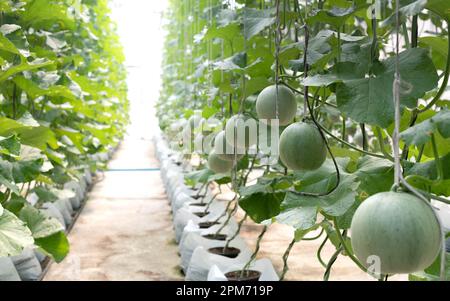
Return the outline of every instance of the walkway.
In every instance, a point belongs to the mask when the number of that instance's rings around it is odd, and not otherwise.
[[[159,171],[111,171],[105,173],[102,181],[95,185],[89,196],[89,201],[69,236],[71,251],[67,258],[60,264],[53,264],[44,280],[173,280],[182,279],[176,268],[179,263],[179,258],[177,254],[177,246],[172,242],[174,237],[169,208],[160,177]],[[110,169],[117,170],[128,168],[157,167],[159,163],[154,159],[152,141],[138,140],[130,137],[124,141],[110,164]]]

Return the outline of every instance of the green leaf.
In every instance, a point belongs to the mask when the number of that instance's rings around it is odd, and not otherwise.
[[[342,26],[346,21],[356,10],[355,6],[344,8],[338,7],[334,7],[330,10],[323,9],[314,11],[311,15],[307,20],[308,24],[313,25],[317,23],[324,23],[332,25],[334,28],[338,28]]]
[[[205,168],[207,169],[196,170],[198,171],[193,171],[185,175],[185,179],[194,183],[206,183],[208,182],[210,177],[214,175],[215,173],[209,169]]]
[[[424,37],[419,37],[419,45],[423,48],[431,48],[431,56],[434,64],[437,68],[441,70],[445,70],[446,66],[446,62],[448,53],[448,42],[447,38],[435,36],[428,36]]]
[[[20,55],[20,52],[12,42],[3,35],[5,34],[0,34],[0,50],[6,51],[15,54]]]
[[[0,83],[19,73],[26,71],[29,71],[42,68],[47,67],[54,64],[52,61],[40,60],[36,60],[30,63],[26,60],[22,60],[22,62],[18,65],[13,66],[9,68],[4,71],[0,71]]]
[[[40,174],[43,163],[43,159],[36,159],[38,160],[22,161],[23,160],[12,163],[12,172],[13,178],[15,183],[26,183],[35,180]]]
[[[18,76],[14,78],[14,81],[18,87],[24,91],[34,99],[41,96],[58,97],[65,98],[71,100],[77,100],[76,96],[72,92],[68,87],[58,85],[52,86],[46,89],[41,88],[35,83],[31,80],[27,79],[22,76]]]
[[[268,220],[276,216],[280,213],[280,205],[284,197],[284,193],[255,193],[242,198],[239,202],[240,207],[245,211],[252,220],[258,223]]]
[[[288,225],[292,227],[298,231],[308,231],[316,224],[317,218],[317,214],[318,210],[317,206],[308,206],[304,207],[302,206],[289,208],[284,206],[289,206],[289,204],[283,203],[283,207],[282,212],[276,217],[276,221],[282,224]]]
[[[426,162],[420,163],[416,163],[411,166],[405,167],[405,175],[409,176],[412,175],[416,175],[420,176],[424,178],[424,180],[418,179],[417,178],[408,180],[411,185],[420,189],[430,190],[434,194],[446,196],[450,196],[450,169],[444,167],[450,166],[450,153],[447,154],[439,158],[442,166],[444,166],[443,171],[443,179],[440,181],[430,186],[429,184],[429,180],[437,180],[437,169],[435,160],[431,160]]]
[[[21,196],[17,194],[13,193],[14,194],[11,194],[10,198],[6,204],[4,204],[5,209],[6,209],[15,215],[18,216],[23,207],[27,204],[28,204],[27,200]]]
[[[435,260],[431,266],[427,268],[423,271],[414,273],[409,275],[409,280],[412,281],[438,281],[440,280],[440,276],[441,256],[437,256],[436,260]],[[447,251],[445,258],[445,279],[446,281],[450,280],[450,255]]]
[[[62,226],[56,218],[48,217],[41,212],[37,209],[29,205],[23,208],[20,212],[19,216],[21,220],[25,222],[28,227],[31,231],[34,238],[36,239],[50,236],[65,229]]]
[[[433,133],[439,132],[442,137],[446,138],[450,138],[450,110],[444,109],[432,117],[414,126],[407,129],[400,134],[400,138],[404,140],[406,144],[420,146],[430,141],[431,137]]]
[[[0,137],[0,153],[8,155],[20,156],[21,145],[16,135],[11,135],[11,136],[4,138],[5,137]]]
[[[68,240],[64,232],[60,231],[52,235],[45,237],[35,239],[35,244],[40,247],[41,250],[46,254],[50,256],[58,263],[62,261],[68,254],[70,249]]]
[[[354,204],[357,193],[356,191],[359,185],[356,175],[347,175],[342,178],[339,186],[330,194],[323,196],[309,196],[299,195],[292,193],[287,193],[285,199],[282,204],[283,212],[286,211],[297,208],[310,208],[311,212],[314,210],[321,210],[326,214],[333,216],[340,216],[346,213],[349,208]]]
[[[275,23],[274,10],[270,9],[263,10],[250,8],[244,8],[244,18],[243,22],[244,30],[244,37],[248,40],[262,31]]]
[[[47,143],[54,148],[58,148],[58,144],[53,132],[47,127],[43,126],[35,126],[39,124],[32,118],[32,117],[22,121],[10,119],[5,117],[0,117],[0,135],[3,136],[18,135],[22,143],[28,145],[36,147],[44,151],[47,147]]]
[[[73,17],[69,12],[69,6],[62,1],[34,0],[30,0],[32,1],[28,1],[27,5],[21,14],[21,20],[26,24],[37,29],[43,28],[50,29],[53,24],[57,23],[64,24],[68,28],[73,29],[75,25]]]
[[[295,232],[294,237],[296,242],[298,242],[302,240],[304,236],[310,232],[311,231],[315,230],[320,227],[320,224],[317,224],[311,227],[306,230],[300,229],[296,229]]]
[[[394,120],[394,111],[392,87],[395,69],[395,58],[389,58],[383,62],[383,72],[377,75],[364,78],[345,81],[337,86],[337,100],[338,108],[349,117],[358,122],[371,124],[380,126],[384,128],[388,127]],[[402,94],[401,101],[401,106],[415,107],[417,99],[422,96],[428,91],[436,87],[438,80],[437,73],[435,68],[425,49],[414,48],[402,52],[399,56],[400,73],[403,83],[409,85],[409,91]]]
[[[323,86],[327,86],[331,84],[350,80],[359,78],[363,76],[362,72],[358,68],[356,63],[348,62],[344,62],[342,63],[338,63],[331,68],[330,73],[324,74],[318,74],[308,77],[303,80],[303,84],[306,86],[317,86],[315,87]]]
[[[427,8],[448,21],[449,19],[450,21],[450,2],[446,0],[427,0],[427,3],[426,8]]]
[[[13,192],[17,194],[20,194],[20,191],[18,187],[10,180],[6,178],[0,173],[0,184],[5,186],[5,187],[9,189]]]
[[[25,225],[22,221],[13,214],[7,210],[2,208],[0,204],[0,257],[11,256],[19,255],[25,247],[32,245],[34,241],[31,232]]]
[[[40,198],[38,199],[44,202],[53,202],[57,200],[58,198],[58,197],[54,192],[47,188],[43,186],[38,186],[32,189],[32,191]]]
[[[297,182],[297,190],[310,193],[315,193],[320,194],[324,193],[328,191],[335,186],[337,178],[337,171],[331,159],[327,159],[324,163],[319,169],[311,171],[299,172],[294,172],[294,177]],[[345,177],[350,174],[346,173],[346,168],[350,161],[350,158],[337,158],[338,166],[340,170],[340,174]]]
[[[394,166],[392,162],[386,159],[376,158],[368,156],[363,156],[358,162],[357,166],[357,170],[355,174],[360,182],[359,188],[368,196],[381,192],[390,190],[393,184],[394,176]]]
[[[241,35],[240,28],[239,24],[235,23],[231,23],[227,25],[220,27],[210,27],[205,35],[205,39],[211,39],[218,38],[223,39],[229,41],[233,41],[236,37]]]

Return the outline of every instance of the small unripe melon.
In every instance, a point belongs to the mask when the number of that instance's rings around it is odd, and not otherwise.
[[[281,161],[290,169],[295,170],[314,170],[319,168],[325,161],[327,154],[327,150],[326,145],[316,125],[308,122],[298,122],[300,123],[295,123],[287,127],[282,133],[280,137],[279,147],[280,157]]]
[[[235,115],[227,121],[225,128],[225,133],[226,141],[232,146],[236,145],[236,147],[243,149],[247,149],[253,145],[257,144],[258,132],[258,122],[254,119],[244,115]]]
[[[360,205],[354,214],[351,225],[351,237],[352,247],[358,259],[367,267],[379,261],[381,274],[411,273],[423,270],[432,264],[440,252],[441,246],[441,231],[439,223],[432,209],[419,198],[409,193],[392,191],[379,193],[371,196]]]
[[[297,112],[297,105],[296,98],[293,92],[287,87],[283,85],[278,85],[278,100],[277,97],[277,85],[273,85],[265,88],[258,96],[256,103],[256,110],[259,120],[269,120],[278,119],[281,126],[287,125],[291,123],[295,117]],[[277,106],[278,108],[278,117],[277,114]]]
[[[229,161],[221,159],[213,150],[209,155],[208,160],[208,165],[209,169],[210,169],[216,173],[225,173],[230,171],[233,167],[233,161]]]
[[[225,131],[220,131],[216,136],[214,142],[214,151],[217,156],[223,160],[232,161],[241,159],[245,153],[245,149],[240,148],[236,147],[236,148],[227,143],[225,135]]]

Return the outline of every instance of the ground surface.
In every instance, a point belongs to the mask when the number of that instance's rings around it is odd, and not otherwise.
[[[53,264],[44,280],[173,280],[182,279],[176,268],[179,263],[176,245],[172,243],[173,235],[170,211],[158,171],[111,171],[105,173],[102,181],[95,185],[89,196],[89,200],[75,226],[69,236],[71,251],[68,257],[60,264]],[[110,165],[111,169],[115,170],[127,168],[157,167],[158,163],[154,159],[151,141],[139,140],[129,138],[123,142]]]

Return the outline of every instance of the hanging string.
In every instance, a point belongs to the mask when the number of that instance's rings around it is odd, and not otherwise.
[[[304,28],[305,32],[304,43],[304,55],[303,59],[304,69],[304,78],[307,78],[308,74],[307,56],[309,43],[309,30],[307,25],[306,22],[308,16],[307,7],[308,5],[307,0],[305,0],[305,8],[304,6],[305,14],[305,19]],[[308,108],[308,98],[309,88],[305,84],[304,89],[304,101],[303,112],[303,116],[307,116]]]
[[[393,84],[394,117],[393,149],[394,149],[394,188],[400,188],[400,184],[415,195],[431,208],[439,225],[441,233],[440,279],[445,281],[445,265],[446,257],[445,234],[443,228],[442,222],[438,214],[427,198],[405,180],[403,176],[401,163],[400,160],[399,141],[400,137],[400,122],[401,118],[400,111],[400,96],[401,78],[400,74],[399,51],[400,45],[399,41],[400,39],[399,35],[400,27],[399,4],[399,0],[396,0],[396,5],[395,10],[396,18],[395,54],[396,52],[395,65],[395,72]]]
[[[281,23],[280,16],[280,0],[276,0],[276,20],[275,43],[275,79],[276,91],[275,112],[276,120],[279,120],[279,76],[280,62],[279,60],[281,43],[282,41]]]
[[[396,26],[395,47],[395,51],[396,55],[395,60],[395,70],[393,86],[394,115],[394,128],[393,139],[394,161],[394,185],[398,188],[400,185],[401,177],[402,173],[400,160],[399,145],[400,119],[401,119],[400,112],[400,83],[401,81],[399,69],[399,28],[400,24],[399,17],[399,0],[396,0]]]

